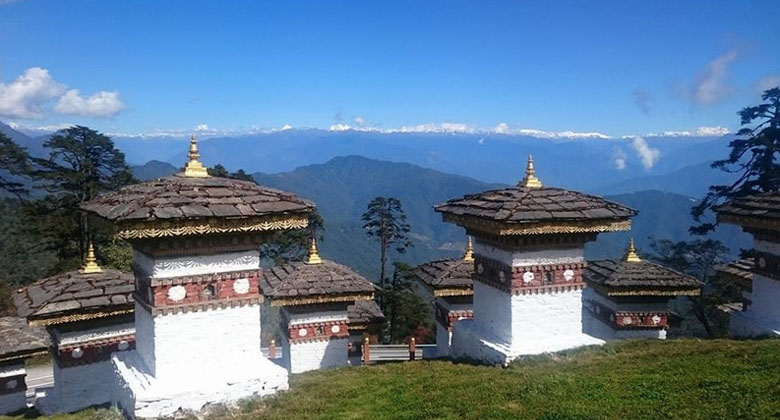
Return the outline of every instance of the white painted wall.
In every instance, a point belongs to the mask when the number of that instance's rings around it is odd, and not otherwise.
[[[15,393],[0,395],[0,415],[12,413],[22,409],[26,408],[26,400],[25,391]]]
[[[150,374],[160,378],[179,375],[194,368],[205,372],[218,365],[208,361],[217,358],[226,359],[237,365],[262,357],[260,347],[260,304],[247,304],[241,307],[208,310],[204,311],[152,316],[141,306],[136,304],[136,348]]]
[[[492,337],[501,342],[509,343],[511,339],[512,307],[511,295],[479,282],[474,281],[474,287],[473,306],[474,314],[475,328],[484,331],[487,335]]]
[[[294,342],[290,343],[284,339],[284,359],[290,373],[300,373],[312,370],[333,367],[348,366],[348,358],[347,347],[349,340],[345,338],[332,339],[328,340],[307,342]]]
[[[451,339],[452,334],[447,328],[443,326],[438,322],[436,322],[436,335],[437,357],[445,357],[449,356],[450,351]]]
[[[26,400],[24,390],[19,392],[0,395],[0,415],[17,411],[26,407]],[[0,366],[0,378],[4,378],[26,374],[26,373],[23,363],[10,365]]]
[[[753,312],[776,323],[780,326],[780,281],[769,278],[758,274],[754,274],[751,298],[752,298],[752,305],[748,308],[748,312]]]
[[[532,294],[512,296],[511,300],[512,312],[511,341],[510,348],[515,349],[526,348],[538,342],[540,346],[549,341],[564,341],[572,337],[582,334],[582,289],[556,293]]]
[[[254,250],[206,255],[155,258],[134,249],[134,264],[143,271],[155,279],[174,277],[217,273],[231,271],[259,269],[260,265],[259,250]]]
[[[83,365],[60,368],[55,362],[53,366],[53,374],[55,390],[53,395],[57,412],[71,412],[95,405],[108,404],[111,400],[111,393],[113,386],[113,369],[109,360]]]
[[[582,263],[584,260],[584,248],[580,247],[552,248],[553,249],[525,248],[504,249],[478,242],[474,245],[476,254],[498,261],[502,262],[513,267],[553,264],[569,264]]]

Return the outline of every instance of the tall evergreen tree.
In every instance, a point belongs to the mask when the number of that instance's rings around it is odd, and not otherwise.
[[[728,158],[716,161],[711,166],[727,172],[740,174],[732,184],[711,186],[708,193],[700,203],[692,208],[692,214],[698,225],[691,227],[691,232],[695,234],[705,234],[715,228],[715,224],[702,222],[702,218],[708,210],[727,201],[737,197],[780,189],[780,86],[767,90],[761,95],[764,103],[743,109],[738,113],[743,127],[729,145],[731,150]]]
[[[30,169],[30,159],[25,149],[14,142],[13,140],[0,132],[0,191],[4,191],[18,196],[22,196],[28,192],[24,185],[16,177],[29,175]]]
[[[383,312],[386,316],[385,329],[384,334],[388,343],[399,343],[412,336],[420,343],[425,342],[432,334],[432,326],[431,315],[428,304],[415,292],[410,265],[400,262],[393,263],[394,269],[392,278],[385,287],[379,293]]]
[[[75,126],[59,132],[44,143],[44,147],[49,150],[49,158],[32,158],[35,168],[32,174],[40,186],[50,193],[48,197],[29,206],[27,210],[30,215],[38,218],[39,223],[31,227],[40,237],[48,239],[47,244],[51,249],[56,249],[61,260],[67,265],[69,260],[80,260],[85,253],[88,230],[85,217],[79,210],[80,203],[90,200],[102,192],[113,190],[125,185],[135,182],[122,152],[116,149],[111,138],[94,130],[81,126]]]
[[[402,208],[400,200],[392,197],[384,197],[378,196],[368,203],[366,212],[362,215],[362,219],[365,223],[363,227],[369,237],[376,239],[380,244],[380,286],[385,287],[386,283],[385,272],[389,247],[394,246],[395,252],[404,253],[406,249],[413,246],[407,235],[410,231],[410,225],[406,222],[407,218]]]

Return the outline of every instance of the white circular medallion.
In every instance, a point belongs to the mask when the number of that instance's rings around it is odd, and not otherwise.
[[[185,298],[187,293],[185,287],[178,285],[170,288],[167,294],[168,298],[173,301],[180,301]]]
[[[82,349],[79,347],[80,348],[75,348],[71,353],[71,357],[75,359],[78,359],[82,357],[84,353]]]
[[[6,383],[6,389],[14,389],[17,387],[18,383],[16,379],[12,379]]]
[[[244,278],[236,280],[233,284],[233,290],[238,294],[245,294],[249,292],[250,284],[248,279]]]
[[[119,351],[123,351],[128,349],[129,348],[129,344],[127,341],[123,340],[119,342],[117,348]]]
[[[525,283],[529,283],[533,281],[535,277],[533,272],[528,271],[523,274],[523,282]]]
[[[627,317],[623,317],[623,324],[626,325],[631,325],[632,323],[633,322],[631,317],[625,316]]]
[[[505,280],[505,273],[504,271],[500,271],[499,274],[499,281],[503,283]]]
[[[761,268],[765,268],[766,266],[766,262],[764,258],[765,257],[760,257],[758,261],[759,265]]]
[[[481,263],[480,262],[477,266],[477,270],[478,274],[483,274],[484,270],[483,264]]]
[[[307,329],[303,328],[302,328],[298,330],[298,335],[302,337],[306,336],[308,332]]]
[[[563,272],[563,276],[564,278],[567,282],[572,280],[574,278],[575,274],[573,270],[569,269],[568,269]]]
[[[654,315],[651,319],[654,325],[658,325],[660,323],[661,319],[662,318],[658,315]]]
[[[340,332],[340,327],[337,325],[333,325],[331,328],[331,332],[335,334]]]

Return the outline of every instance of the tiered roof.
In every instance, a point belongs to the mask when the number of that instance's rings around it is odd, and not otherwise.
[[[317,253],[316,242],[312,242],[312,248],[306,262],[293,262],[263,270],[261,286],[264,295],[271,298],[272,306],[290,306],[332,302],[350,302],[373,299],[375,288],[374,284],[348,267],[328,260],[321,259]]]
[[[603,292],[609,296],[663,296],[698,295],[702,286],[701,282],[691,276],[661,265],[639,259],[634,251],[632,240],[625,258],[618,260],[607,260],[589,261],[583,274],[584,278],[588,285]]]
[[[635,216],[637,211],[599,197],[559,188],[544,187],[533,174],[532,160],[530,158],[526,178],[515,187],[488,191],[477,194],[472,194],[435,206],[436,211],[442,213],[444,219],[472,230],[501,235],[526,235],[556,233],[600,232],[626,230],[630,229],[630,217]]]
[[[13,296],[13,301],[19,316],[27,318],[31,325],[50,325],[132,313],[134,309],[134,275],[116,270],[106,269],[98,272],[86,273],[82,270],[68,272],[39,280],[23,288],[17,289]]]
[[[50,344],[50,340],[48,335],[44,329],[29,326],[24,318],[12,317],[4,317],[0,319],[0,338],[0,363],[13,361],[22,359],[46,352]]]
[[[104,194],[89,202],[82,204],[81,208],[91,215],[115,225],[116,236],[123,239],[210,234],[215,233],[248,232],[300,228],[307,227],[307,215],[314,210],[314,204],[293,194],[257,185],[253,182],[209,176],[197,160],[197,148],[194,155],[190,150],[190,160],[184,172],[175,175],[124,187],[117,191]]]
[[[459,259],[447,259],[431,261],[420,265],[413,270],[413,274],[428,288],[433,292],[434,296],[465,296],[473,294],[473,286],[472,275],[474,270],[473,253],[471,246],[471,238],[469,238],[467,250],[463,258]]]
[[[716,208],[717,216],[718,221],[740,225],[744,227],[751,228],[775,230],[780,230],[780,191],[773,191],[734,199],[730,202]]]
[[[735,282],[744,288],[750,289],[752,287],[753,273],[755,262],[755,258],[745,258],[739,260],[733,261],[727,264],[720,265],[715,267],[715,271],[719,273],[728,279]]]
[[[356,302],[353,304],[348,306],[347,311],[349,322],[349,329],[353,330],[358,329],[364,329],[368,324],[380,323],[384,321],[385,317],[376,301],[372,300],[362,300]]]

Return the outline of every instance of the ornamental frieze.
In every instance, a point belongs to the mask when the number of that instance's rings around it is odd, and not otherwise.
[[[288,326],[288,337],[291,343],[296,343],[316,341],[323,341],[335,338],[345,338],[349,336],[348,325],[348,320],[333,321],[312,323],[293,324]]]
[[[71,344],[57,348],[55,358],[56,363],[61,367],[70,367],[94,363],[108,360],[113,352],[132,350],[135,349],[135,337],[134,333],[110,338],[75,344]]]
[[[755,254],[755,258],[754,273],[763,276],[777,280],[780,280],[780,256],[764,252],[757,252]]]
[[[473,310],[449,310],[437,304],[435,307],[435,317],[437,322],[449,331],[452,331],[455,322],[461,319],[473,319]]]
[[[188,305],[230,299],[241,299],[249,297],[260,297],[259,283],[261,270],[250,270],[250,271],[181,277],[169,279],[155,279],[151,284],[142,280],[138,280],[140,300],[152,307],[159,308],[173,306]]]
[[[533,265],[534,266],[511,267],[505,263],[478,255],[475,262],[474,280],[485,284],[505,292],[517,295],[532,293],[551,293],[582,289],[584,285],[582,273],[585,263]]]
[[[584,300],[583,303],[585,308],[605,323],[616,329],[666,329],[668,326],[668,312],[664,311],[616,311],[598,302],[591,300]]]

